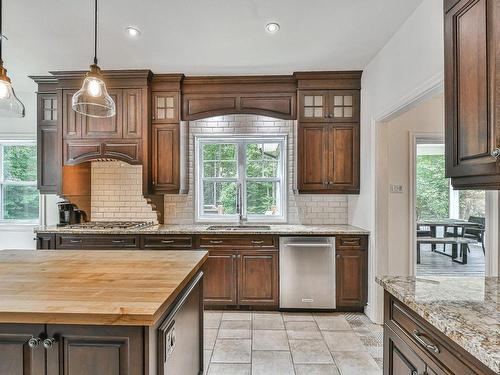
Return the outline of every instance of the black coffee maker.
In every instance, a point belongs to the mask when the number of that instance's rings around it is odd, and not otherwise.
[[[58,226],[64,226],[74,224],[79,224],[85,221],[85,212],[79,209],[73,204],[67,201],[62,202],[58,203],[59,217],[59,222]]]

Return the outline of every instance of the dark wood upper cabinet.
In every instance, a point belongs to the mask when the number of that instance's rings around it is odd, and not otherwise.
[[[29,340],[38,338],[44,334],[45,326],[41,324],[0,324],[0,375],[45,375],[45,352],[40,340],[36,347],[32,348],[29,345]]]
[[[302,90],[299,95],[299,120],[307,122],[359,122],[359,90]]]
[[[83,116],[81,135],[83,139],[118,139],[123,138],[123,123],[122,119],[123,103],[122,99],[123,95],[122,90],[116,89],[108,89],[108,93],[115,103],[116,109],[116,115],[111,117],[103,118],[98,118],[86,116]]]
[[[298,114],[299,124],[297,161],[298,189],[299,193],[322,193],[359,194],[360,184],[360,103],[361,72],[313,72],[295,73],[298,83]]]
[[[454,1],[450,0],[445,2],[445,89],[446,173],[456,188],[484,189],[500,189],[500,95],[498,94],[500,86],[500,64],[498,60],[500,49],[500,9],[494,0],[468,0]],[[495,151],[499,154],[495,158]]]
[[[144,96],[148,96],[145,89],[135,88],[130,89],[124,89],[122,92],[122,104],[123,108],[122,112],[123,130],[123,138],[141,139],[143,136],[143,127],[147,129],[144,119],[144,112],[147,112],[147,98],[145,102]]]
[[[359,124],[341,124],[303,123],[299,125],[298,154],[298,186],[299,192],[338,193],[355,194],[359,193]]]
[[[164,123],[177,123],[180,121],[180,117],[179,92],[174,92],[156,91],[152,93],[153,114],[153,118],[152,116],[153,123],[159,124]]]
[[[59,192],[61,183],[61,158],[59,136],[57,124],[58,120],[57,114],[59,101],[56,92],[52,93],[38,93],[37,98],[37,146],[38,168],[38,173],[37,182],[40,193],[51,194],[55,194]]]
[[[153,124],[152,151],[152,179],[153,191],[165,193],[170,192],[178,192],[180,187],[180,143],[179,124]]]

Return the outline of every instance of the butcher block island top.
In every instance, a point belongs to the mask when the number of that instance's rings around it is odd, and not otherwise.
[[[156,323],[200,269],[208,256],[206,251],[102,251],[2,250],[0,254],[0,323],[82,324],[103,325],[151,326]]]

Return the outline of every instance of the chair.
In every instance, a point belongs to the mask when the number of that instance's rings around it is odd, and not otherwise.
[[[484,234],[485,232],[485,217],[470,216],[468,220],[470,222],[479,224],[479,226],[477,227],[468,227],[465,229],[464,236],[466,238],[474,239],[478,242],[480,242],[482,246],[483,254],[485,254]]]

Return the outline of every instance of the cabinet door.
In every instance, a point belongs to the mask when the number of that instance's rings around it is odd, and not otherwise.
[[[328,162],[327,171],[328,189],[334,191],[349,193],[359,193],[359,125],[355,124],[332,125],[328,130],[327,153],[327,158]]]
[[[464,177],[493,175],[500,176],[500,165],[490,153],[500,145],[500,126],[498,122],[500,99],[498,92],[500,84],[500,71],[494,59],[498,54],[500,38],[499,22],[500,12],[496,1],[478,0],[460,0],[445,16],[445,93],[446,169],[447,177]],[[474,185],[474,180],[469,180],[467,185]]]
[[[204,267],[204,279],[203,283],[204,289],[204,300],[206,304],[213,305],[237,305],[236,287],[237,269],[236,256],[235,252],[230,250],[209,250],[209,255]]]
[[[43,337],[44,331],[44,325],[20,324],[0,324],[0,375],[45,375],[45,351],[41,344],[34,348],[30,348],[28,341],[32,338],[38,338]]]
[[[301,91],[299,94],[299,119],[303,121],[312,122],[320,122],[329,121],[328,116],[328,91],[322,90],[310,90],[308,91]]]
[[[62,374],[69,375],[105,375],[114,374],[119,375],[142,374],[144,370],[144,349],[142,327],[98,326],[64,325],[47,325],[47,337],[54,340],[52,347],[46,350],[47,356],[47,375],[58,375]]]
[[[327,116],[330,122],[358,122],[360,109],[359,102],[359,97],[360,95],[359,90],[330,90],[328,94],[328,111]]]
[[[302,124],[299,126],[298,145],[298,187],[300,191],[323,191],[328,189],[326,168],[328,164],[326,150],[328,131],[328,126],[321,124]]]
[[[392,330],[386,326],[384,326],[384,360],[383,358],[384,375],[417,375],[424,374],[426,367],[424,361],[400,338]]]
[[[179,114],[179,92],[159,92],[153,92],[153,123],[178,123],[180,119]]]
[[[62,117],[63,139],[80,139],[82,135],[82,130],[83,116],[72,109],[72,98],[76,90],[63,90],[62,96],[63,100],[62,111]]]
[[[279,302],[279,266],[278,261],[279,255],[278,251],[240,250],[238,253],[238,304],[243,305],[278,306]]]
[[[365,306],[367,297],[367,254],[366,250],[356,250],[337,250],[336,259],[336,275],[337,307],[361,307]]]
[[[58,193],[60,184],[61,162],[61,156],[58,152],[60,145],[58,138],[57,123],[58,105],[57,95],[53,94],[38,94],[38,106],[37,117],[38,121],[37,134],[38,180],[38,188],[41,193]]]
[[[56,249],[55,248],[55,235],[50,233],[38,233],[36,237],[36,248],[42,250]]]
[[[153,128],[153,148],[152,159],[153,179],[152,183],[154,192],[174,192],[179,190],[180,179],[179,142],[180,144],[179,124],[158,125],[154,123]]]
[[[138,139],[142,138],[143,110],[145,110],[143,99],[143,89],[123,89],[123,138],[134,138]]]
[[[84,116],[82,124],[82,137],[85,138],[114,139],[123,137],[123,130],[122,115],[123,107],[122,98],[123,94],[121,89],[109,89],[108,92],[112,99],[114,100],[116,108],[116,116],[105,118],[99,118]]]

